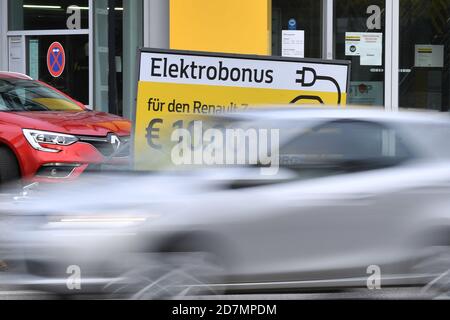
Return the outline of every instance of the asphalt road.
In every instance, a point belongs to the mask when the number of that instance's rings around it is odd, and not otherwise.
[[[441,299],[450,300],[450,295],[444,294],[437,296],[433,296],[425,295],[420,292],[420,288],[396,289],[388,288],[390,289],[384,289],[371,291],[366,289],[357,289],[344,292],[314,293],[284,294],[267,294],[229,295],[207,296],[194,296],[178,297],[174,300],[337,300],[356,300],[360,299],[381,300],[401,300],[434,299]],[[55,299],[56,297],[41,292],[8,290],[8,288],[0,288],[0,300],[31,300],[35,299],[40,300]],[[92,297],[86,296],[82,299],[98,299],[98,297]]]

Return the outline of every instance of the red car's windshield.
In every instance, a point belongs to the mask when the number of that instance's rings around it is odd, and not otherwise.
[[[81,111],[85,110],[82,107],[58,92],[36,81],[17,79],[0,79],[0,111]]]

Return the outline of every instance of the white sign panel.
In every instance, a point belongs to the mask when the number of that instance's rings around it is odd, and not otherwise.
[[[429,67],[444,68],[444,45],[415,45],[415,67]]]
[[[279,59],[255,59],[228,57],[217,57],[204,55],[184,54],[171,54],[152,52],[142,52],[141,59],[140,81],[144,82],[215,86],[224,87],[255,88],[277,90],[306,90],[312,92],[337,92],[337,90],[342,94],[346,94],[349,65],[341,63],[337,64],[329,63],[317,63],[306,61],[283,61]]]
[[[383,38],[383,33],[365,33],[347,32],[345,36],[345,52],[346,56],[360,56],[360,65],[373,66],[382,66]]]
[[[304,54],[305,32],[302,30],[282,30],[282,57],[289,57],[304,58]]]

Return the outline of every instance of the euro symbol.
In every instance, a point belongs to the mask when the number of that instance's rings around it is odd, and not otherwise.
[[[158,150],[162,149],[162,146],[154,142],[154,139],[159,139],[160,137],[160,128],[155,128],[155,125],[164,123],[162,119],[152,119],[154,120],[150,121],[149,125],[146,130],[147,130],[147,134],[146,136],[148,145],[153,148]]]

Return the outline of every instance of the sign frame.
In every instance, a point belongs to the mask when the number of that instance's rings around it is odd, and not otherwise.
[[[270,56],[245,54],[225,53],[183,50],[167,49],[144,47],[139,47],[137,51],[136,78],[136,87],[134,101],[134,107],[131,114],[132,127],[131,138],[130,136],[131,146],[130,150],[131,154],[130,160],[131,168],[135,169],[135,163],[134,159],[135,151],[136,121],[137,108],[141,67],[142,61],[142,53],[150,53],[174,55],[185,55],[201,57],[227,58],[232,59],[269,61],[282,62],[289,62],[311,64],[334,65],[347,66],[347,81],[345,90],[348,94],[350,88],[351,66],[351,60],[327,60],[315,58],[298,58],[292,57]]]

